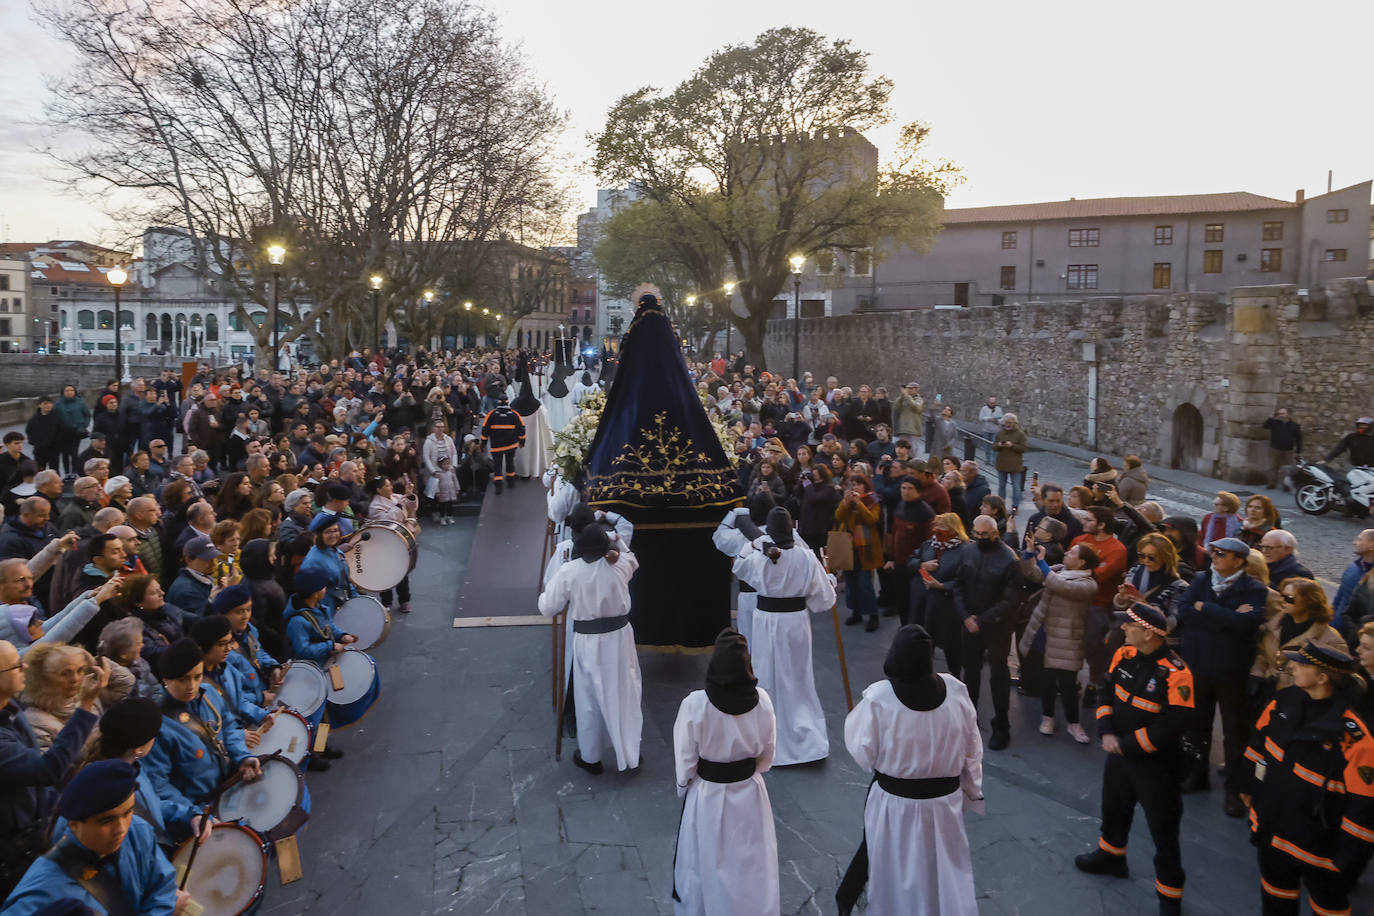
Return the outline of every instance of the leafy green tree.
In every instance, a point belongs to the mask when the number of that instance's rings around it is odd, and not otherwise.
[[[730,45],[710,55],[691,77],[667,93],[647,86],[623,96],[613,105],[603,130],[594,136],[594,167],[601,182],[635,187],[645,199],[667,208],[689,239],[710,237],[726,254],[735,271],[746,315],[734,317],[754,364],[763,365],[763,339],[773,302],[791,282],[788,258],[794,254],[880,258],[898,248],[927,249],[939,228],[944,196],[960,176],[954,165],[926,161],[919,152],[930,130],[921,122],[905,125],[894,161],[879,168],[873,148],[860,133],[891,122],[891,80],[870,73],[867,53],[808,29],[782,28],[761,33],[751,44]]]

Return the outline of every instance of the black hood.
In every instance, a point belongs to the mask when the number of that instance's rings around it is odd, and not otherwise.
[[[896,696],[908,708],[919,711],[936,709],[945,699],[946,685],[934,668],[932,638],[922,626],[912,624],[901,627],[894,638],[884,663],[883,670]]]
[[[521,384],[521,393],[510,406],[523,417],[531,416],[539,410],[540,403],[534,392],[534,388],[528,369],[528,361],[525,353],[521,353],[518,358],[518,364],[516,381]]]
[[[553,379],[547,387],[546,391],[552,398],[559,399],[565,397],[569,394],[569,390],[564,380],[567,376],[567,373],[560,374],[558,371],[554,371]]]
[[[794,546],[795,536],[792,517],[786,509],[781,507],[776,507],[769,512],[766,523],[766,532],[775,545],[785,549]]]
[[[575,535],[580,532],[596,520],[596,514],[587,504],[579,502],[569,513],[565,519],[565,523]]]
[[[603,558],[610,548],[610,537],[605,527],[599,524],[594,523],[588,525],[575,535],[573,542],[572,554],[574,558],[579,558],[589,563],[593,563]]]
[[[728,715],[738,716],[751,711],[758,703],[757,679],[753,672],[747,642],[743,636],[731,627],[726,627],[717,637],[707,671],[705,689],[709,701],[718,710]]]
[[[274,577],[274,571],[269,561],[268,555],[271,544],[267,539],[254,539],[247,542],[241,550],[241,561],[244,574],[248,579],[270,579]]]

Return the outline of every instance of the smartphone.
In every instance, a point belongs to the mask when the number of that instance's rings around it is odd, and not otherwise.
[[[923,567],[920,567],[920,575],[923,580],[927,582],[934,581],[934,577],[931,572]]]
[[[1033,472],[1032,477],[1032,486],[1038,487],[1039,483],[1039,477],[1038,472]]]

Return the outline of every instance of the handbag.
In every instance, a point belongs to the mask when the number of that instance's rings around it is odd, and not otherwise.
[[[849,532],[837,527],[827,533],[826,551],[827,565],[831,571],[850,571],[855,569],[855,562],[853,536]]]

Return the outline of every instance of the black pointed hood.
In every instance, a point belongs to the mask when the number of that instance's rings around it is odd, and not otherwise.
[[[795,543],[795,534],[792,517],[784,507],[775,507],[769,512],[766,523],[766,532],[775,545],[783,549],[791,548]]]
[[[737,716],[751,711],[758,703],[757,679],[754,674],[746,639],[732,627],[726,627],[717,637],[707,671],[705,689],[708,699],[713,706],[725,714]]]
[[[579,558],[588,563],[593,563],[605,557],[610,548],[610,537],[605,527],[599,524],[594,523],[588,525],[574,536],[572,553],[575,558]]]
[[[927,711],[937,708],[945,699],[946,687],[944,681],[934,669],[933,641],[929,633],[919,625],[912,624],[901,627],[894,638],[883,666],[884,673],[898,699],[911,710]]]
[[[531,416],[539,410],[540,402],[534,392],[534,388],[528,369],[528,360],[525,354],[521,353],[517,359],[517,368],[516,379],[521,386],[520,394],[510,406],[523,417]]]

